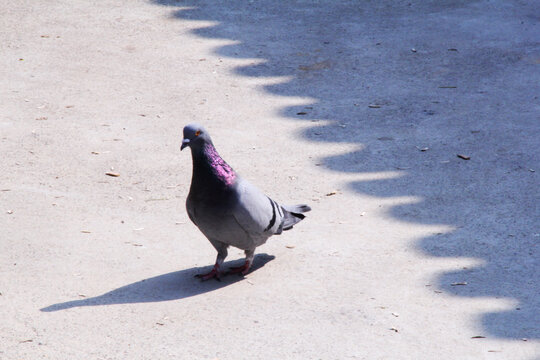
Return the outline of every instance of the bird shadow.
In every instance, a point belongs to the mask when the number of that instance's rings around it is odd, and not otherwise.
[[[239,282],[246,278],[240,275],[233,274],[222,277],[221,281],[212,280],[203,282],[195,277],[195,275],[203,272],[208,271],[208,267],[196,267],[168,273],[145,279],[114,289],[98,296],[53,304],[39,310],[45,312],[53,312],[78,307],[95,306],[157,302],[179,300],[217,290],[222,288]],[[275,256],[266,254],[256,254],[250,273],[252,273],[263,267],[269,262],[275,259]],[[236,263],[243,260],[234,260],[225,263],[225,269]]]

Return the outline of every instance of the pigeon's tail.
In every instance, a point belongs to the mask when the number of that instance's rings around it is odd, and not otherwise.
[[[281,230],[288,230],[292,228],[297,223],[304,219],[305,215],[301,214],[312,210],[308,205],[301,204],[303,205],[285,206],[280,206],[283,210],[284,215],[282,223],[277,233],[281,233]]]

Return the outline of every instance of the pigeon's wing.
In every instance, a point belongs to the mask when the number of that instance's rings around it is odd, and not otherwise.
[[[272,235],[281,232],[282,221],[284,215],[281,206],[265,195],[257,188],[245,180],[239,179],[236,185],[237,201],[232,210],[232,213],[237,223],[241,226],[243,230],[249,234],[258,245]]]

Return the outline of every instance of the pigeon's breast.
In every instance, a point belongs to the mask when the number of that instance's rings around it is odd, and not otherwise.
[[[250,236],[237,222],[229,206],[223,206],[222,204],[198,202],[192,206],[188,203],[188,208],[192,207],[190,213],[193,217],[194,222],[205,236],[210,240],[215,240],[242,249],[249,249],[253,248],[253,241]]]
[[[269,235],[262,232],[253,232],[238,219],[238,209],[243,207],[239,203],[237,195],[236,197],[232,190],[230,194],[214,197],[207,197],[199,198],[193,194],[189,194],[186,204],[187,209],[191,219],[208,239],[212,241],[218,241],[244,250],[249,249],[253,249],[267,241]],[[249,218],[249,222],[253,221]]]

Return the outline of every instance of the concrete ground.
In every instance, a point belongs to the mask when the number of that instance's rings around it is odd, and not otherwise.
[[[0,10],[0,152],[0,359],[540,359],[540,41],[540,11],[535,1],[310,1],[10,0]],[[191,156],[179,150],[183,125],[196,121],[207,126],[220,153],[237,171],[283,203],[309,203],[314,209],[302,223],[258,249],[254,271],[244,278],[233,276],[202,283],[192,276],[214,264],[215,251],[187,217],[184,206],[191,174]],[[233,248],[226,265],[237,264],[243,253]]]

